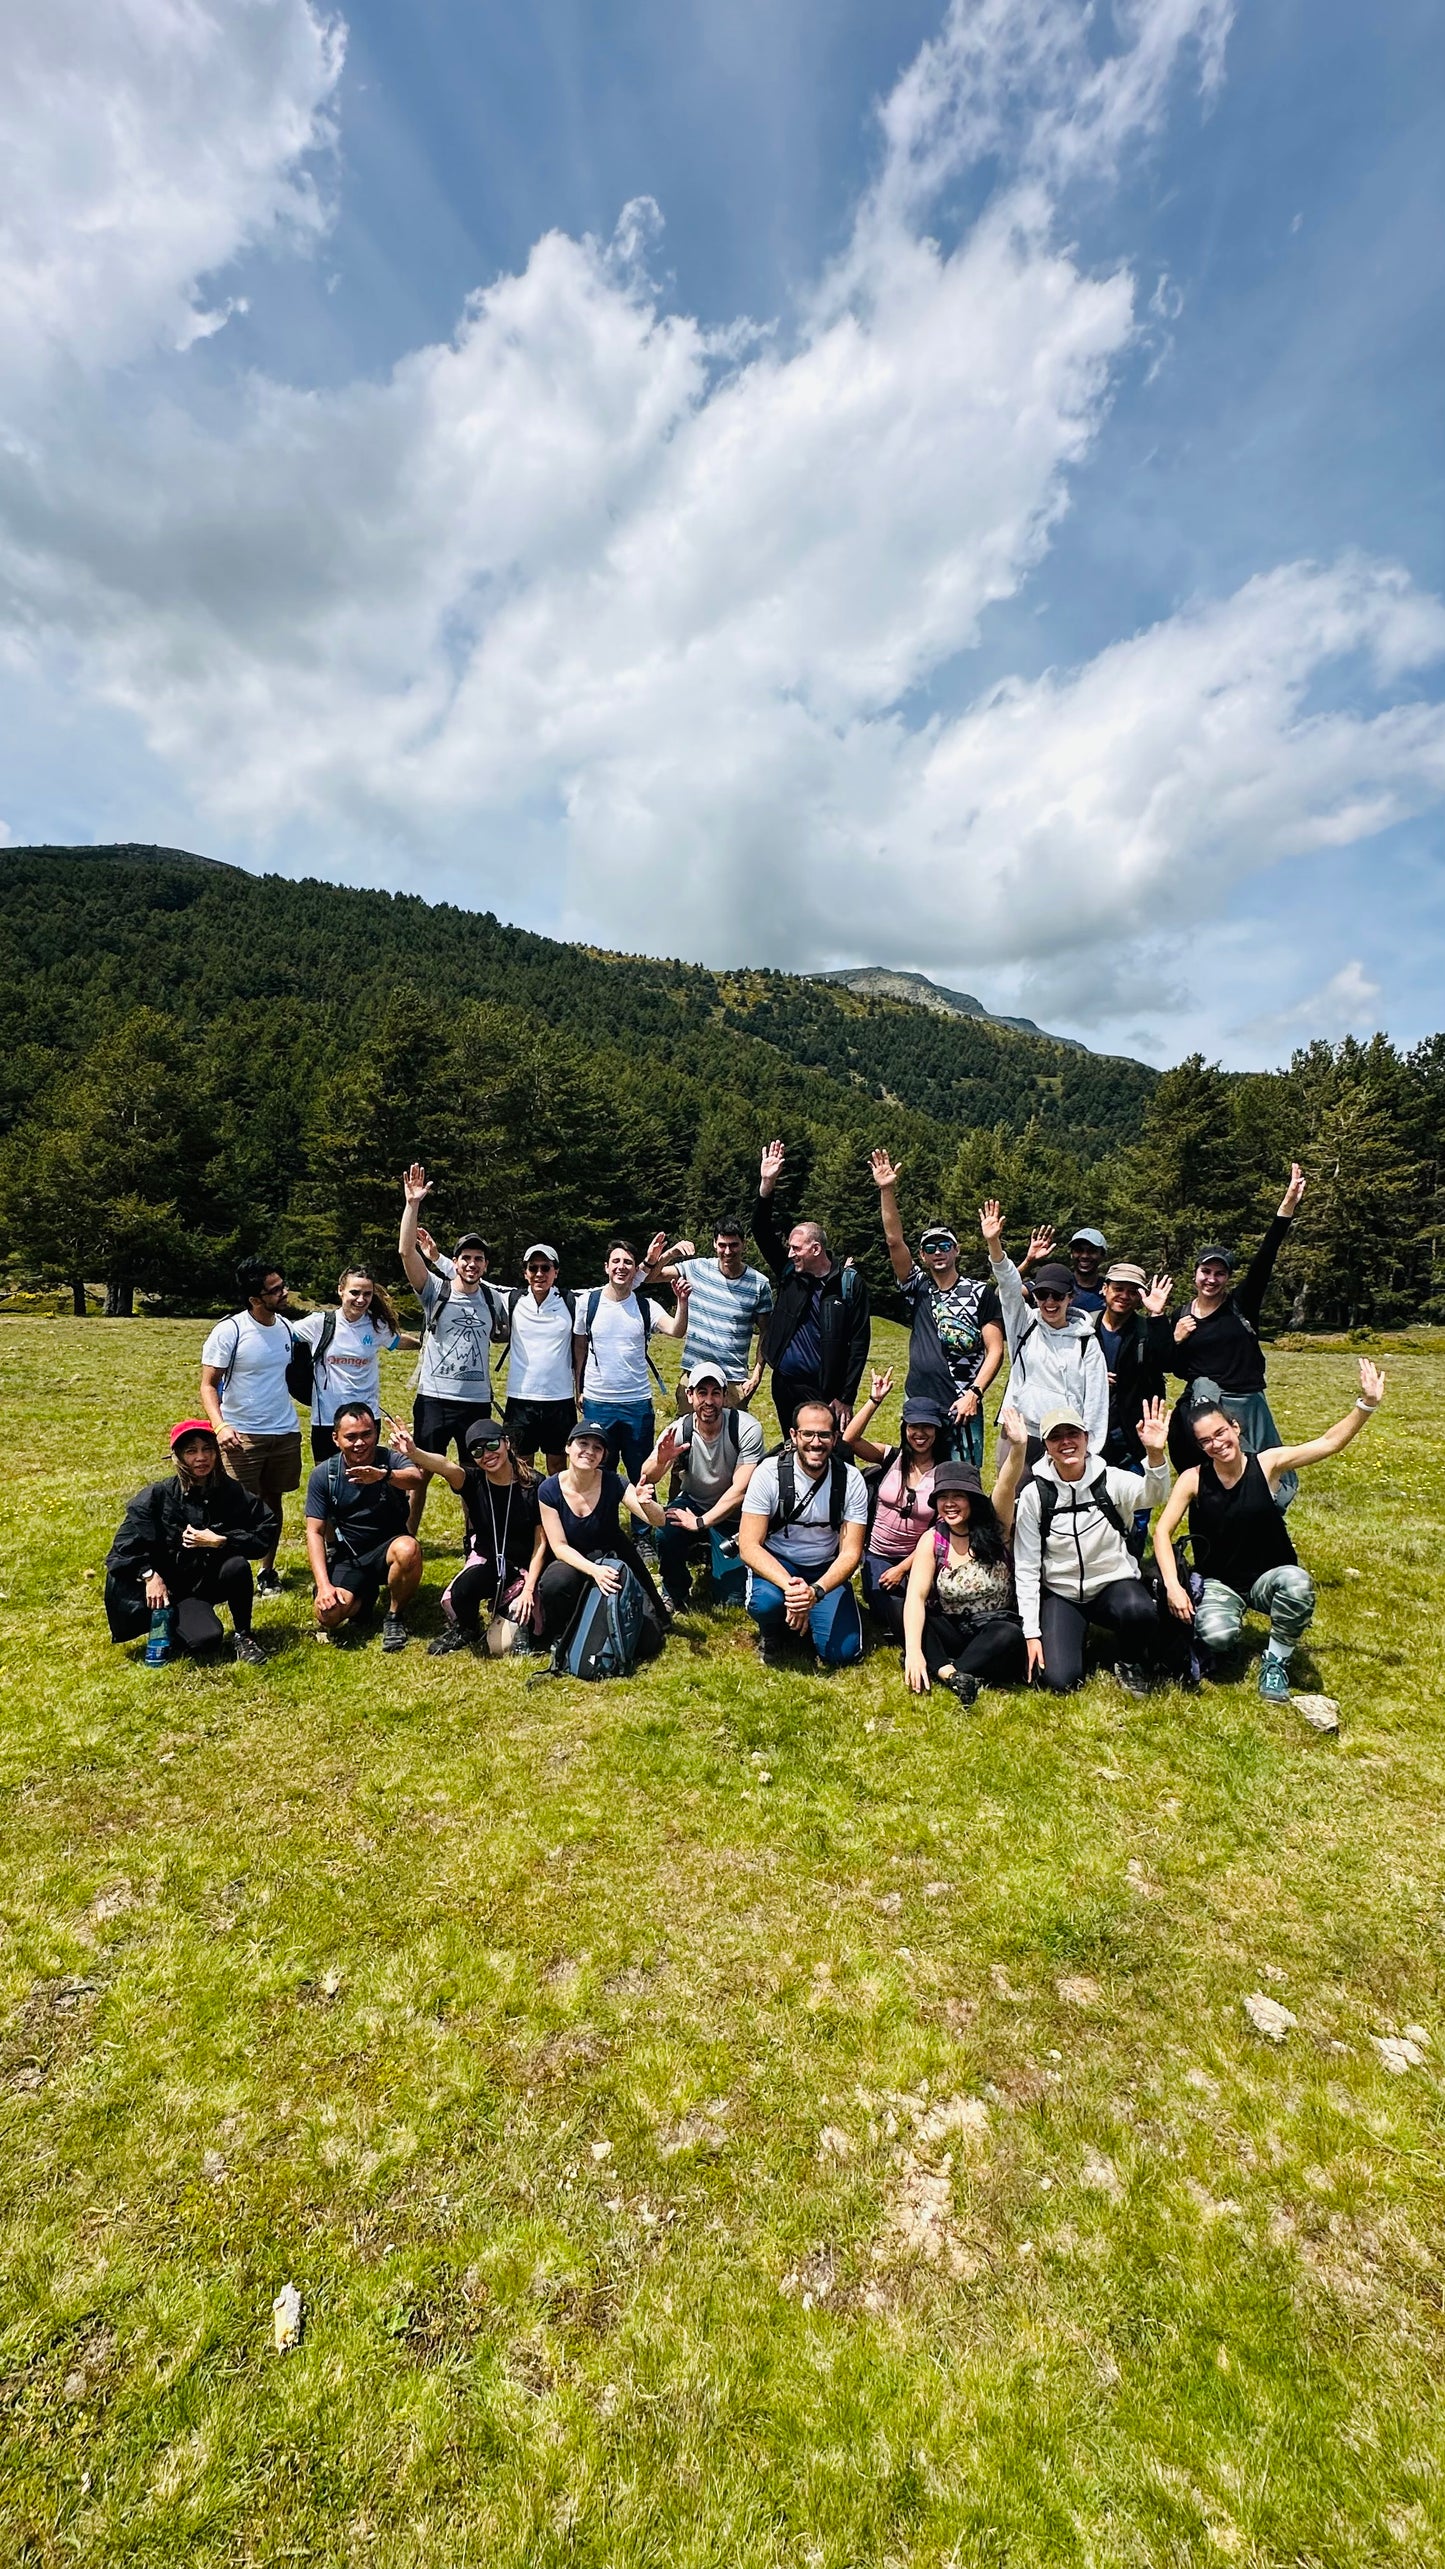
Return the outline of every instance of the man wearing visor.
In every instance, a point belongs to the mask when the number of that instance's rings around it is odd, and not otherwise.
[[[957,1237],[945,1223],[931,1224],[922,1234],[916,1263],[907,1243],[897,1201],[898,1167],[882,1148],[871,1153],[871,1173],[878,1188],[884,1235],[893,1271],[910,1314],[910,1349],[905,1391],[907,1399],[933,1401],[948,1420],[952,1451],[979,1466],[984,1456],[983,1400],[1004,1359],[1005,1339],[998,1293],[993,1285],[960,1274]]]

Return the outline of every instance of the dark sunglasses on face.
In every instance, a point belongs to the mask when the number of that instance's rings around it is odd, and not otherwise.
[[[1037,1292],[1035,1298],[1039,1305],[1061,1305],[1069,1302],[1070,1296],[1064,1292],[1057,1292],[1045,1289]]]

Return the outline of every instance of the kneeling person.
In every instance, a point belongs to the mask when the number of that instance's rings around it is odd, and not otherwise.
[[[1310,1575],[1299,1563],[1277,1495],[1284,1476],[1336,1455],[1360,1432],[1384,1396],[1385,1377],[1371,1362],[1360,1360],[1360,1395],[1347,1415],[1318,1438],[1297,1447],[1273,1446],[1253,1454],[1245,1449],[1241,1421],[1218,1405],[1193,1412],[1193,1428],[1204,1459],[1181,1474],[1155,1532],[1155,1550],[1172,1616],[1183,1626],[1192,1618],[1196,1636],[1210,1651],[1223,1651],[1236,1641],[1250,1608],[1268,1616],[1270,1629],[1259,1672],[1259,1693],[1268,1701],[1289,1701],[1289,1659],[1314,1613],[1315,1593]],[[1173,1535],[1187,1509],[1194,1565],[1204,1584],[1200,1603],[1193,1608],[1178,1576],[1173,1550]]]
[[[746,1493],[740,1525],[740,1551],[749,1571],[748,1609],[758,1624],[761,1656],[771,1664],[786,1632],[798,1639],[810,1631],[820,1666],[829,1667],[858,1660],[862,1647],[861,1616],[851,1583],[862,1559],[868,1507],[862,1475],[838,1450],[838,1433],[830,1404],[809,1398],[798,1405],[786,1445],[757,1465]]]
[[[382,1648],[390,1653],[406,1646],[403,1610],[419,1586],[423,1559],[417,1539],[406,1531],[411,1493],[424,1484],[423,1472],[378,1443],[378,1419],[364,1403],[343,1403],[332,1422],[338,1451],[311,1471],[306,1493],[306,1540],[314,1581],[318,1638],[330,1641],[343,1626],[369,1616],[383,1582],[388,1596],[382,1631]]]
[[[175,1638],[186,1650],[200,1650],[223,1638],[216,1606],[226,1606],[234,1627],[236,1659],[260,1665],[264,1655],[252,1634],[252,1558],[269,1558],[276,1543],[277,1518],[269,1507],[221,1469],[217,1435],[205,1420],[178,1423],[170,1437],[175,1476],[146,1486],[132,1499],[107,1558],[104,1603],[114,1643],[149,1635],[155,1615],[168,1618],[149,1664],[162,1664]]]
[[[1030,1679],[1037,1677],[1049,1691],[1068,1692],[1083,1682],[1085,1637],[1090,1623],[1111,1629],[1119,1647],[1116,1673],[1129,1692],[1145,1692],[1151,1679],[1167,1671],[1183,1676],[1190,1656],[1188,1634],[1167,1615],[1161,1618],[1127,1540],[1134,1514],[1161,1505],[1169,1493],[1170,1475],[1165,1455],[1169,1416],[1162,1401],[1147,1404],[1138,1427],[1148,1467],[1141,1476],[1108,1467],[1090,1450],[1079,1411],[1062,1407],[1050,1411],[1040,1423],[1045,1452],[1021,1490],[1015,1518],[1015,1574]]]
[[[685,1381],[689,1417],[668,1427],[640,1470],[632,1497],[656,1531],[658,1564],[667,1597],[678,1611],[685,1611],[690,1601],[690,1562],[701,1553],[711,1559],[715,1593],[727,1575],[727,1551],[733,1552],[733,1571],[737,1575],[736,1542],[744,1497],[764,1452],[762,1423],[728,1402],[729,1381],[722,1365],[708,1358],[692,1368]],[[673,1477],[665,1506],[657,1500],[657,1487],[669,1474]]]

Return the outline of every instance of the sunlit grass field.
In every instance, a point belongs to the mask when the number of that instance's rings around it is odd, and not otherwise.
[[[525,1666],[315,1649],[293,1501],[283,1603],[258,1612],[268,1666],[151,1671],[106,1640],[98,1569],[125,1497],[164,1466],[164,1426],[196,1405],[195,1324],[0,1321],[4,1472],[0,2066],[0,2563],[296,2563],[855,2569],[867,2564],[1427,2563],[1442,2560],[1442,1907],[1438,1420],[1445,1355],[1387,1352],[1388,1405],[1341,1462],[1312,1475],[1292,1521],[1321,1589],[1312,1652],[1294,1673],[1340,1699],[1337,1741],[1236,1684],[1135,1702],[1101,1673],[1072,1701],[908,1699],[891,1651],[831,1681],[759,1670],[742,1617],[698,1614],[635,1684],[525,1686]],[[1353,1360],[1339,1350],[1274,1355],[1271,1393],[1286,1433],[1317,1430],[1352,1396]],[[457,1557],[458,1507],[435,1490],[418,1636]],[[306,2303],[300,2350],[274,2351],[270,2303],[288,2280]],[[1262,1991],[1298,2019],[1278,2048],[1252,2029],[1241,2002]],[[1373,2040],[1413,2028],[1419,2063],[1393,2075]]]

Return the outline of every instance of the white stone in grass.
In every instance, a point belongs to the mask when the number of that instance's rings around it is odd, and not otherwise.
[[[894,1890],[883,1895],[878,1899],[877,1906],[880,1912],[886,1915],[894,1915],[901,1911],[903,1904],[903,1896],[900,1891]]]
[[[293,2283],[287,2282],[275,2297],[272,2307],[274,2345],[277,2352],[284,2353],[295,2350],[301,2342],[304,2320],[304,2308],[301,2294]]]
[[[820,2160],[831,2158],[846,2160],[851,2154],[852,2143],[849,2134],[839,2126],[828,2124],[819,2132],[818,2155]]]
[[[1407,2024],[1403,2030],[1406,2039],[1423,2047],[1429,2047],[1430,2037],[1427,2029],[1417,2024]]]
[[[1242,2003],[1246,2014],[1255,2028],[1271,2042],[1281,2043],[1288,2032],[1297,2028],[1298,2019],[1291,2011],[1261,1992],[1254,1992],[1245,1997]]]
[[[603,2164],[612,2154],[612,2143],[605,2138],[594,2142],[590,2145],[593,2161]]]
[[[1340,1711],[1338,1701],[1322,1694],[1308,1693],[1294,1693],[1291,1698],[1294,1708],[1315,1731],[1327,1735],[1337,1734],[1340,1727]]]
[[[1084,2154],[1079,2181],[1084,2188],[1104,2193],[1116,2198],[1123,2192],[1123,2185],[1117,2168],[1111,2157],[1087,2147]]]
[[[1394,2075],[1400,2075],[1412,2068],[1423,2066],[1424,2056],[1419,2044],[1407,2035],[1401,2036],[1370,2036],[1371,2042],[1387,2071]]]
[[[328,2000],[334,2000],[339,1993],[342,1985],[342,1976],[334,1966],[326,1972],[321,1981],[320,1988],[322,1996]]]

